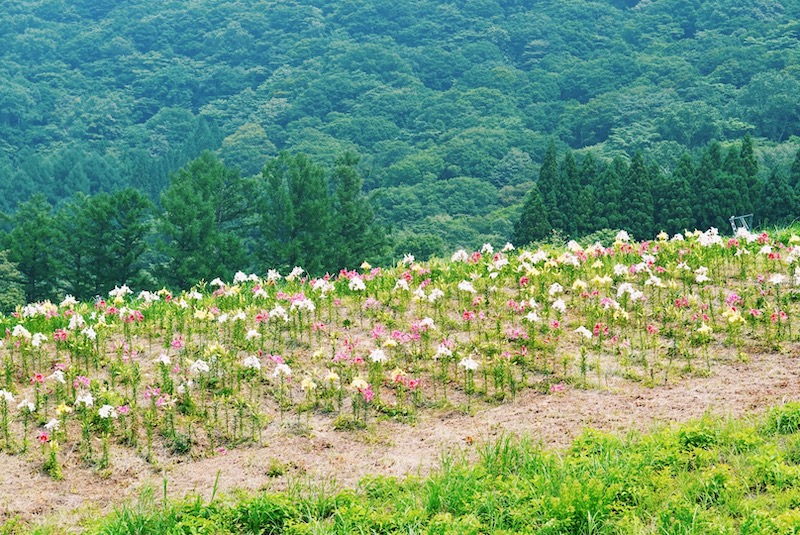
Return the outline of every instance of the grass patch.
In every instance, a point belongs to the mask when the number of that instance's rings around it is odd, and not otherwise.
[[[233,500],[222,496],[206,503],[196,498],[157,504],[148,491],[136,503],[121,508],[89,532],[94,533],[256,533],[260,534],[365,533],[410,533],[463,534],[467,533],[596,534],[788,534],[800,532],[800,434],[792,423],[796,407],[789,404],[774,409],[760,420],[705,418],[679,426],[661,428],[647,434],[633,433],[623,437],[588,429],[565,451],[550,451],[528,439],[507,435],[476,445],[477,457],[456,452],[443,455],[437,470],[425,477],[377,477],[364,479],[355,490],[292,488],[283,493],[265,493]]]

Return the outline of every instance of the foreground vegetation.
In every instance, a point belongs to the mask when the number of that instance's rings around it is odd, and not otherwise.
[[[794,534],[800,530],[800,403],[788,403],[752,420],[726,420],[709,417],[679,426],[656,429],[650,433],[619,436],[586,430],[565,452],[548,451],[528,440],[507,436],[444,455],[438,468],[427,477],[412,476],[402,479],[379,477],[363,479],[354,491],[298,483],[285,492],[215,497],[208,501],[191,497],[173,503],[155,499],[152,488],[87,529],[87,533],[111,534],[240,533],[278,534],[379,533],[478,534],[482,533],[577,534]],[[24,532],[23,526],[9,523],[0,533]]]

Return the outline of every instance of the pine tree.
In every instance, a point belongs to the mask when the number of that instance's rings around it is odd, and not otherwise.
[[[653,178],[641,152],[637,152],[631,161],[627,176],[627,189],[624,198],[624,208],[623,213],[626,221],[623,227],[639,239],[648,239],[653,236],[654,210],[654,204],[652,192],[653,188]]]
[[[154,204],[139,191],[134,189],[126,189],[109,194],[101,193],[92,198],[92,206],[95,213],[95,219],[102,217],[102,225],[106,230],[107,237],[101,245],[101,260],[98,264],[106,267],[96,273],[96,293],[104,294],[117,285],[125,284],[140,286],[143,282],[141,270],[145,269],[141,261],[148,248],[146,241],[152,231]]]
[[[98,264],[95,251],[108,238],[102,234],[104,229],[96,227],[93,223],[90,197],[82,193],[78,193],[60,207],[55,217],[55,227],[59,237],[58,255],[65,292],[81,300],[89,299],[96,294],[96,267],[101,270],[105,267]]]
[[[538,189],[541,194],[545,213],[553,229],[566,230],[567,226],[566,216],[562,211],[559,202],[560,191],[562,187],[561,180],[561,175],[559,171],[556,151],[555,142],[551,139],[546,150],[540,170],[538,181]]]
[[[161,203],[165,211],[160,221],[160,229],[164,239],[160,246],[167,259],[163,272],[163,278],[167,284],[177,288],[186,288],[202,279],[209,280],[218,277],[230,279],[235,271],[246,267],[241,232],[247,213],[247,184],[235,170],[227,168],[211,153],[207,151],[170,177],[170,187],[162,193]]]
[[[597,184],[594,189],[596,197],[596,205],[594,227],[598,229],[620,229],[625,225],[622,214],[623,206],[623,178],[627,176],[628,170],[627,163],[618,155],[610,164],[605,166],[603,170],[597,175]]]
[[[52,207],[42,194],[36,194],[28,201],[20,204],[12,219],[13,228],[6,238],[6,246],[9,260],[17,265],[25,280],[25,297],[28,303],[54,297],[57,293],[57,286],[59,263],[55,253],[59,246],[52,213]]]
[[[514,232],[512,240],[516,245],[520,246],[544,239],[550,235],[552,228],[548,220],[543,198],[539,190],[538,186],[534,184],[530,191],[526,194],[521,213],[520,218],[514,226]]]
[[[663,230],[670,234],[681,232],[692,229],[696,226],[692,211],[690,180],[694,179],[694,172],[692,160],[688,153],[684,153],[676,169],[669,175],[662,178],[661,185],[655,198],[659,199],[656,208],[656,230]]]
[[[260,199],[261,207],[259,249],[263,268],[275,268],[286,270],[298,266],[315,275],[323,274],[328,266],[329,246],[333,237],[332,222],[332,203],[325,169],[311,161],[304,153],[293,156],[283,152],[267,164],[262,172]]]
[[[764,225],[776,225],[786,223],[789,219],[795,215],[793,211],[797,203],[795,193],[789,184],[788,178],[784,174],[774,170],[770,178],[764,186],[760,206],[762,215],[761,220]]]
[[[353,269],[367,259],[372,260],[379,258],[386,244],[385,231],[376,223],[374,211],[367,198],[362,191],[362,178],[356,167],[360,159],[355,153],[347,152],[337,159],[331,180],[334,189],[332,221],[333,236],[330,253],[326,255],[329,261],[325,269],[332,271],[347,268]]]

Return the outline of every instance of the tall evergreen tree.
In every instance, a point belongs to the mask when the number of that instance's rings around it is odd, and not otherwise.
[[[547,217],[553,229],[566,230],[568,226],[566,215],[562,211],[559,202],[560,192],[562,188],[561,177],[559,170],[555,142],[551,139],[547,147],[542,163],[539,174],[538,183],[538,189],[541,194]]]
[[[737,193],[736,215],[752,214],[755,210],[761,194],[759,181],[757,177],[758,167],[754,152],[752,139],[748,133],[742,140],[740,148],[734,146],[729,149],[723,169],[733,179]]]
[[[584,157],[581,163],[579,174],[579,182],[581,187],[583,187],[595,184],[599,168],[599,164],[597,160],[591,152],[588,152]]]
[[[140,260],[147,250],[147,240],[152,230],[154,204],[136,189],[126,189],[109,194],[101,193],[92,198],[92,207],[96,217],[103,217],[102,227],[105,231],[106,238],[101,245],[101,250],[98,256],[98,265],[106,268],[97,271],[95,292],[99,294],[104,294],[114,287],[121,284],[138,285],[142,283],[140,270],[145,266],[140,265]]]
[[[326,255],[329,261],[326,270],[336,270],[344,268],[353,268],[359,265],[365,260],[375,260],[379,258],[386,243],[385,233],[375,220],[374,211],[367,198],[362,191],[363,180],[357,168],[359,158],[354,152],[348,152],[337,158],[331,179],[333,190],[332,236],[329,242],[331,246],[330,254]]]
[[[728,224],[729,217],[737,214],[739,206],[737,183],[736,177],[725,171],[722,167],[722,151],[719,142],[711,142],[707,148],[701,160],[694,183],[694,202],[693,211],[698,228],[703,229],[714,227],[719,228]]]
[[[577,235],[581,236],[599,229],[595,226],[596,196],[595,190],[598,168],[598,162],[590,152],[583,159],[578,174],[578,193],[573,215]]]
[[[518,245],[523,245],[547,238],[553,229],[548,220],[543,198],[539,190],[538,186],[534,184],[530,191],[526,194],[519,220],[515,223],[512,241]]]
[[[25,298],[29,302],[55,297],[57,293],[57,285],[59,266],[55,253],[59,246],[51,206],[42,194],[34,194],[29,201],[20,204],[12,219],[13,229],[5,238],[9,261],[16,263],[25,280]]]
[[[615,229],[621,229],[625,224],[622,216],[623,204],[623,181],[628,173],[628,167],[626,163],[621,157],[617,156],[612,162],[604,167],[597,177],[597,184],[594,189],[596,197],[595,228],[600,229],[606,228]]]
[[[671,234],[692,229],[696,226],[692,210],[690,181],[694,178],[694,172],[692,160],[688,153],[684,153],[676,169],[670,174],[663,177],[661,181],[661,187],[653,197],[659,199],[656,205],[656,230],[663,230]]]
[[[654,211],[653,188],[653,178],[641,152],[637,151],[630,163],[626,181],[627,189],[623,198],[624,207],[623,214],[625,219],[624,228],[630,232],[638,239],[650,239],[653,234]]]
[[[743,138],[740,151],[740,161],[743,169],[746,176],[755,178],[758,173],[758,165],[755,157],[752,137],[747,133]]]
[[[796,193],[800,194],[800,148],[798,148],[794,159],[790,168],[788,180],[789,184],[793,189]]]
[[[26,296],[24,287],[25,281],[24,277],[17,268],[16,264],[12,262],[8,259],[8,251],[0,251],[0,312],[5,313],[9,313],[14,311],[16,307],[24,304]]]
[[[173,287],[186,288],[202,279],[209,280],[218,276],[231,278],[235,271],[246,267],[244,252],[241,236],[247,213],[247,184],[235,170],[226,168],[211,152],[207,151],[170,177],[170,187],[161,195],[161,203],[165,211],[159,225],[163,238],[161,249],[167,258],[163,273],[164,280]]]
[[[95,295],[97,268],[103,269],[97,264],[96,251],[101,247],[106,238],[101,226],[95,224],[98,220],[93,218],[92,199],[84,193],[78,193],[61,206],[55,216],[56,228],[59,238],[58,255],[61,267],[60,272],[65,292],[83,301]]]
[[[329,244],[332,237],[331,223],[332,202],[324,168],[316,164],[305,154],[290,155],[283,152],[267,163],[262,173],[260,204],[261,209],[259,250],[263,267],[287,270],[298,265],[314,275],[323,274],[328,264]]]
[[[793,211],[796,205],[796,194],[790,186],[787,178],[784,174],[774,170],[771,176],[764,186],[760,204],[761,222],[766,225],[776,225],[785,223],[792,217],[796,215]]]
[[[558,206],[561,213],[565,232],[569,235],[573,235],[577,230],[576,212],[578,208],[578,199],[580,191],[580,183],[579,170],[573,152],[569,150],[565,154],[560,169],[560,184],[557,192]]]

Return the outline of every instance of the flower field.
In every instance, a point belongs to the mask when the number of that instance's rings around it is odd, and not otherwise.
[[[393,429],[411,428],[424,435],[429,415],[445,412],[468,418],[522,400],[564,399],[590,391],[612,395],[634,388],[656,392],[747,364],[757,355],[770,355],[772,366],[782,367],[795,358],[800,341],[800,238],[790,233],[740,233],[731,239],[714,231],[659,236],[654,241],[632,242],[623,231],[610,244],[571,242],[565,247],[459,251],[449,259],[418,262],[407,256],[392,269],[364,266],[326,277],[312,278],[301,267],[289,273],[237,274],[232,282],[217,279],[177,294],[166,290],[134,292],[123,286],[93,302],[78,302],[68,296],[61,303],[33,303],[2,319],[5,335],[0,349],[0,454],[4,460],[26,467],[49,485],[65,485],[76,478],[112,481],[131,467],[131,458],[154,472],[176,463],[207,463],[275,441],[276,430],[290,430],[312,442],[312,426],[321,426],[341,434],[361,435],[391,422]],[[754,448],[747,437],[728,440],[728,431],[708,431],[710,443],[694,444],[669,461],[698,462],[709,486],[732,481],[731,467],[722,467],[702,455],[738,439],[746,443],[736,455]],[[612,508],[599,509],[594,524],[584,518],[536,533],[596,532],[623,513]],[[536,455],[531,446],[507,438],[482,446],[483,457],[504,443],[513,457]],[[768,477],[762,487],[776,484],[769,477],[792,489],[799,474],[794,465]],[[784,411],[793,424],[773,423],[781,436],[797,431],[794,411]],[[455,507],[430,510],[447,533],[444,517],[467,509]],[[712,507],[722,503],[719,492],[704,487]],[[754,431],[752,441],[770,441],[775,432]],[[7,503],[0,519],[14,519],[18,511]],[[706,423],[691,424],[702,442]],[[573,448],[590,443],[592,434],[578,439]],[[478,513],[475,533],[487,531]],[[282,473],[288,465],[274,462],[274,472]],[[457,463],[450,470],[479,470]],[[778,453],[784,444],[769,442]]]

